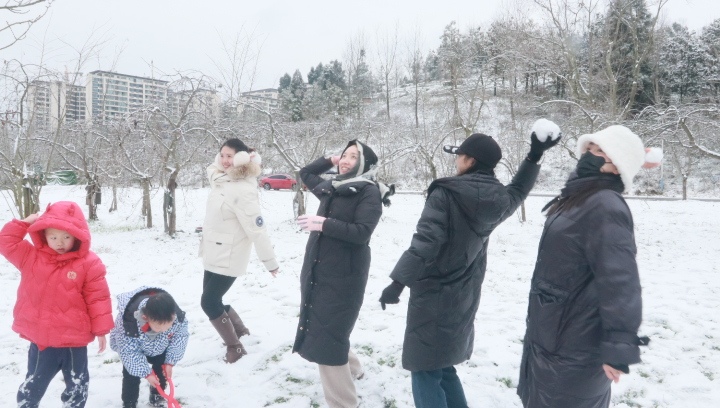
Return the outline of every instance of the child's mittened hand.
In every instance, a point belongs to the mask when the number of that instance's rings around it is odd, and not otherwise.
[[[39,213],[33,213],[35,214],[30,214],[29,216],[22,220],[23,221],[27,223],[32,224],[38,219],[39,215]]]

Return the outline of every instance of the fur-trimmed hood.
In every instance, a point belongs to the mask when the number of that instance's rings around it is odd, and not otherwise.
[[[247,152],[237,152],[233,159],[233,166],[226,171],[222,167],[219,154],[217,154],[214,161],[207,169],[209,181],[212,183],[219,182],[231,182],[249,178],[257,178],[261,173],[261,156],[256,152],[249,153]]]

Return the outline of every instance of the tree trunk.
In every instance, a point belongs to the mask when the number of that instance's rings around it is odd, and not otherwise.
[[[20,219],[24,219],[31,214],[39,212],[39,194],[40,190],[36,187],[37,182],[33,178],[21,173],[16,173],[17,178],[14,191],[16,208],[17,208]]]
[[[389,73],[386,73],[385,77],[386,89],[386,107],[387,117],[389,121],[390,119],[390,100],[389,79]]]
[[[175,203],[177,182],[176,183],[179,168],[175,168],[169,177],[164,197],[163,214],[166,233],[173,238],[176,232],[176,207]]]
[[[97,176],[93,175],[88,177],[88,183],[86,187],[86,204],[88,207],[88,220],[98,220],[97,206],[100,202],[101,193],[100,186],[97,179]]]
[[[151,229],[153,225],[152,222],[151,200],[150,195],[150,180],[147,178],[143,178],[141,181],[143,192],[143,196],[142,213],[144,217],[145,215],[146,221],[146,227]]]
[[[305,197],[303,189],[303,183],[298,171],[295,171],[295,177],[297,182],[296,187],[296,193],[293,199],[293,207],[296,217],[302,215],[306,214]]]
[[[419,93],[418,84],[416,81],[415,86],[415,95],[414,112],[415,116],[416,128],[419,128],[419,117],[418,113],[419,99]]]
[[[293,207],[296,217],[302,215],[306,214],[305,197],[303,189],[298,189],[293,199]]]
[[[117,210],[117,188],[116,184],[112,184],[112,198],[109,210],[109,212],[112,212]]]
[[[526,211],[525,202],[523,201],[521,205],[521,222],[526,222]]]
[[[683,200],[687,200],[687,182],[688,178],[687,176],[683,176],[682,183],[682,188]]]

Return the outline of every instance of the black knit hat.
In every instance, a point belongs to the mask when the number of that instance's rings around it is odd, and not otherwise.
[[[348,148],[355,145],[358,149],[362,163],[359,162],[356,164],[355,168],[346,175],[346,177],[353,177],[358,176],[370,170],[371,166],[375,165],[378,161],[378,157],[370,147],[359,141],[357,139],[349,141],[345,148],[341,154],[342,155]],[[360,165],[362,164],[362,168]]]
[[[502,153],[500,148],[496,141],[490,136],[483,134],[475,133],[464,140],[460,146],[444,146],[443,150],[448,153],[453,154],[465,154],[475,159],[481,167],[489,170],[493,170],[502,157]]]

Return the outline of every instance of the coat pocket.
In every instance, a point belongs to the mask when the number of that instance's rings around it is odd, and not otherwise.
[[[558,346],[565,314],[566,302],[569,295],[568,291],[549,282],[544,280],[537,280],[532,284],[528,321],[528,325],[530,329],[531,341],[549,352],[555,352]]]
[[[537,280],[533,286],[531,294],[536,296],[541,306],[552,304],[558,304],[562,303],[567,299],[569,292],[551,283],[544,280]]]
[[[207,263],[218,267],[227,268],[230,266],[230,260],[233,244],[233,235],[231,234],[212,231],[205,231],[203,235],[203,257]]]

